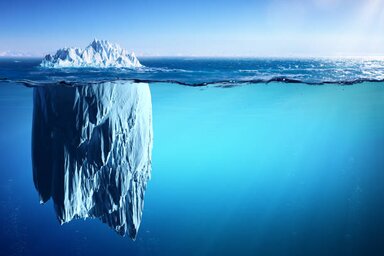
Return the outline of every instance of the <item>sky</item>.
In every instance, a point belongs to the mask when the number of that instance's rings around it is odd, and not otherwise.
[[[111,0],[107,1],[89,0],[78,1],[70,0],[1,0],[0,5],[1,14],[0,23],[0,55],[21,54],[40,56],[53,52],[62,47],[85,47],[95,38],[108,40],[134,52],[139,56],[234,56],[257,57],[363,56],[384,56],[384,0],[208,0]]]

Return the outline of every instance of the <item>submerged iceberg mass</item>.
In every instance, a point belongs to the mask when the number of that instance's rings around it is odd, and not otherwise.
[[[53,55],[49,54],[45,56],[40,65],[41,67],[50,68],[80,67],[97,68],[136,68],[143,67],[133,52],[129,54],[126,49],[121,48],[119,45],[111,43],[105,40],[100,40],[94,39],[84,50],[77,48],[66,48],[60,49]]]
[[[151,165],[151,156],[153,136],[152,129],[152,112],[151,97],[148,84],[124,82],[105,83],[75,87],[59,86],[34,87],[34,102],[32,144],[33,178],[42,203],[52,198],[57,216],[61,224],[77,218],[98,218],[122,235],[129,234],[130,238],[135,239],[141,221],[146,185],[150,177]]]

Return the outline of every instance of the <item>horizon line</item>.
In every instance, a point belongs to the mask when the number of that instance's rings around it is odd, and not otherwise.
[[[377,55],[287,55],[283,56],[273,55],[264,55],[266,56],[258,55],[140,55],[136,54],[136,57],[141,58],[213,58],[211,59],[218,58],[230,58],[253,59],[312,59],[316,58],[321,59],[384,59],[384,55],[379,54]],[[44,58],[45,55],[28,55],[24,56],[6,55],[0,55],[1,59],[9,58],[10,59],[33,59]]]

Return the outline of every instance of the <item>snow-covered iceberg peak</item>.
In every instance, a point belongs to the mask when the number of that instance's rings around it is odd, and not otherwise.
[[[45,56],[40,65],[40,66],[48,68],[83,67],[108,68],[134,68],[143,67],[133,52],[129,53],[126,49],[121,48],[119,45],[111,43],[105,40],[100,40],[94,39],[84,50],[77,48],[66,48],[60,49],[53,55],[49,54]]]
[[[61,224],[77,218],[98,218],[122,235],[128,234],[134,240],[140,225],[146,186],[150,177],[152,144],[152,110],[150,90],[148,84],[123,81],[79,86],[43,86],[34,88],[34,107],[32,141],[33,178],[42,203],[52,198],[57,216]]]

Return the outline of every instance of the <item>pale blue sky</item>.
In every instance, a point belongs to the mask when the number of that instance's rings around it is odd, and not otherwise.
[[[104,1],[44,0],[37,1],[25,0],[2,0],[0,4],[2,12],[0,23],[0,53],[7,51],[25,52],[35,55],[41,55],[52,52],[61,47],[68,46],[84,47],[94,38],[105,39],[119,44],[127,49],[135,51],[137,55],[174,56],[300,56],[341,56],[384,55],[384,0],[272,0],[268,1],[248,0],[195,0],[191,1],[173,0],[139,0],[135,1],[119,0]]]

